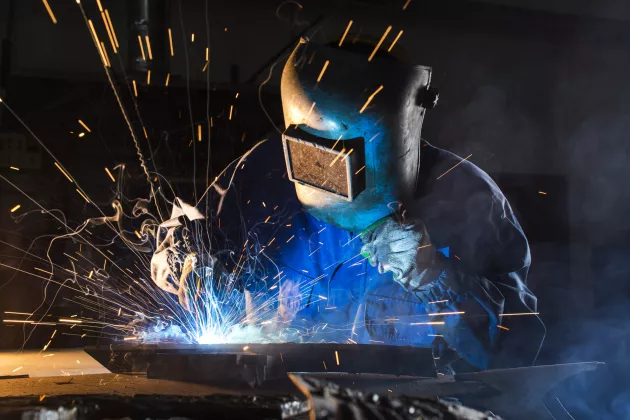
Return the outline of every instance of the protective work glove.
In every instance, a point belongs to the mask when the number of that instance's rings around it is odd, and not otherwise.
[[[430,275],[435,263],[435,250],[431,245],[431,241],[425,226],[421,221],[410,222],[406,221],[400,221],[394,217],[387,217],[370,226],[360,235],[364,244],[361,250],[361,254],[366,257],[372,266],[378,266],[379,273],[393,272],[393,280],[409,291],[416,292],[428,288],[436,276]]]

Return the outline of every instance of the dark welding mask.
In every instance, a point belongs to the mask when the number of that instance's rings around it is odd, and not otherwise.
[[[429,88],[431,69],[423,66],[411,66],[388,58],[376,57],[368,62],[368,56],[336,48],[317,45],[302,39],[292,53],[284,67],[281,82],[281,94],[286,129],[282,136],[288,176],[294,182],[298,199],[312,215],[321,220],[352,232],[360,232],[374,222],[389,215],[398,203],[413,199],[417,184],[420,161],[420,137],[425,108],[431,107],[435,102],[436,96]]]

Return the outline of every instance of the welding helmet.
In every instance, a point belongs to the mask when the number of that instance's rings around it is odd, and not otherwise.
[[[320,220],[352,232],[360,232],[376,221],[391,214],[397,203],[404,205],[406,201],[413,199],[419,174],[421,129],[425,110],[435,104],[438,95],[429,89],[431,69],[423,66],[411,66],[390,58],[377,56],[369,60],[367,55],[337,48],[319,45],[301,39],[284,66],[281,81],[281,96],[286,130],[282,137],[288,176],[294,182],[298,198],[307,211]]]

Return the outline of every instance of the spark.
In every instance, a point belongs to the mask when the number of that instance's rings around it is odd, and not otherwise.
[[[239,93],[237,92],[235,95],[235,99],[237,99],[239,97]]]
[[[547,195],[547,192],[542,191],[538,191],[539,194],[543,195]]]
[[[319,247],[313,251],[308,255],[309,257],[313,255],[315,253],[320,249],[321,249],[321,246]]]
[[[151,75],[151,71],[152,70],[148,69],[147,74],[147,85],[150,85]]]
[[[136,230],[134,232],[136,236],[140,239],[142,239],[142,237],[140,233]]]
[[[105,171],[109,177],[112,181],[112,182],[116,182],[116,181],[112,174],[107,167],[104,167]]]
[[[9,168],[13,170],[17,171],[21,170],[17,167],[11,166]]]
[[[497,327],[504,330],[509,331],[510,329],[501,325],[497,325]]]
[[[232,118],[233,110],[233,105],[230,105],[229,120],[233,119]]]
[[[124,341],[137,340],[138,338],[139,337],[132,336],[130,337],[124,337],[123,340]]]
[[[10,209],[10,212],[13,213],[17,211],[22,206],[19,204]]]
[[[339,351],[335,351],[336,362],[339,367],[340,364],[339,357],[338,352]]]
[[[286,242],[287,243],[289,243],[295,236],[296,235],[292,235]]]
[[[85,134],[86,133],[82,132],[78,134],[78,137],[81,138],[85,136]]]
[[[134,96],[137,97],[138,97],[138,94],[136,82],[135,80],[132,80],[132,83],[134,92]]]
[[[387,27],[387,28],[379,41],[371,54],[368,58],[368,62],[370,62],[373,58],[384,41],[388,34],[392,28],[392,26],[391,25]]]
[[[34,267],[34,269],[39,271],[42,272],[47,273],[45,274],[53,275],[53,273],[42,269],[37,267]]]
[[[34,321],[26,320],[3,320],[4,323],[17,323],[32,324],[33,322]]]
[[[119,43],[118,43],[116,34],[114,29],[113,24],[110,17],[107,9],[105,9],[105,13],[107,20],[108,25],[111,31],[113,39],[117,48],[119,48]]]
[[[174,52],[172,36],[172,32],[171,28],[168,28],[168,33],[170,48],[170,52],[171,56],[174,56]]]
[[[43,357],[51,357],[55,355],[56,354],[50,354],[42,356]]]
[[[61,318],[57,321],[67,323],[73,323],[73,324],[77,323],[81,323],[84,321],[73,319]]]
[[[113,49],[114,53],[117,53],[117,44],[115,40],[113,35],[112,30],[108,21],[108,17],[101,9],[101,16],[102,18],[108,34],[109,39]]]
[[[30,313],[16,312],[8,311],[4,311],[5,314],[9,314],[22,315],[26,315],[30,316],[34,314]]]
[[[102,60],[105,65],[108,66],[108,62],[101,47],[101,45],[96,32],[93,24],[91,20],[88,20],[88,25],[90,28],[97,48],[100,54]]]
[[[272,238],[272,240],[266,245],[269,246],[274,242],[276,238],[274,238],[276,237]]]
[[[400,30],[400,31],[393,41],[389,48],[388,48],[387,52],[390,52],[393,48],[402,34],[403,34],[403,30]]]
[[[428,334],[428,336],[435,337],[443,337],[443,335],[439,334]]]
[[[91,132],[91,130],[83,121],[79,119],[78,122],[81,125],[85,128],[87,132]]]
[[[249,346],[247,345],[243,347],[243,351],[247,351],[249,348]]]
[[[209,47],[206,47],[205,52],[205,60],[208,61],[209,61]],[[238,97],[238,94],[237,95]]]
[[[433,244],[428,244],[420,246],[416,249],[420,249],[429,247]]]
[[[200,124],[199,123],[197,129],[198,141],[202,141],[202,125]]]
[[[42,0],[45,7],[53,23],[56,24],[57,22],[56,17],[55,17],[53,12],[49,5],[47,0]]]
[[[408,325],[443,325],[446,323],[442,321],[436,321],[434,322],[423,322],[411,323]]]
[[[433,313],[429,313],[428,316],[438,316],[445,315],[443,316],[452,315],[457,315],[466,313],[462,311],[458,311],[456,312],[451,312]]]
[[[371,142],[372,141],[381,134],[380,132],[376,134],[371,138],[370,138],[368,142]]]
[[[327,300],[327,298],[321,295],[318,295],[319,298],[323,300]]]
[[[150,60],[152,60],[152,52],[149,35],[145,35],[145,40],[147,47],[147,51],[149,59]]]
[[[358,343],[350,338],[347,339],[347,340],[352,343],[355,344],[356,344]]]
[[[77,358],[76,360],[77,364],[80,364],[80,362]]]
[[[308,122],[310,118],[312,112],[316,104],[316,102],[313,102],[305,119],[304,123],[308,126]]]
[[[402,10],[406,10],[406,9],[410,3],[411,1],[412,0],[407,0],[404,5],[402,9]]]
[[[118,312],[118,316],[120,316],[122,311],[122,308],[119,308]]]
[[[537,315],[540,313],[538,312],[531,312],[529,313],[506,313],[499,315],[502,316],[515,316],[532,315]]]
[[[329,165],[329,167],[332,167],[343,155],[346,149],[344,148],[342,148],[342,149],[333,160]]]
[[[361,171],[365,169],[365,165],[363,165],[360,169],[355,172],[355,175],[358,175]]]
[[[24,367],[22,366],[19,367],[13,370],[13,372],[16,372],[22,369]]]
[[[325,369],[326,371],[327,369],[327,365],[326,367],[325,361],[322,361],[323,365]]]
[[[137,36],[137,37],[139,44],[143,61],[146,61],[146,58],[143,44],[142,39],[140,35]]]
[[[470,154],[452,167],[437,178],[436,180],[438,180],[448,173],[454,169],[459,165],[470,158],[473,155],[471,154]]]
[[[194,43],[195,38],[195,34],[193,32],[191,35],[191,43]]]
[[[73,181],[66,171],[56,162],[54,162],[54,164],[62,173],[72,184],[73,182]]]
[[[319,83],[323,76],[329,64],[329,60],[326,60],[320,73],[317,79],[317,83]]]
[[[367,107],[376,95],[377,94],[383,89],[383,85],[380,85],[379,88],[376,89],[375,92],[370,95],[367,100],[363,106],[360,110],[359,113],[363,113],[363,112]]]
[[[209,63],[209,61],[206,61],[206,63],[202,69],[202,72],[205,72],[208,67]]]
[[[103,10],[100,0],[96,0],[96,2],[100,12],[103,12]]]
[[[76,189],[76,192],[88,203],[90,203],[90,201],[85,194],[78,189]]]
[[[435,301],[429,302],[429,304],[433,304],[442,303],[449,302],[449,300],[438,300],[440,301]]]
[[[170,73],[167,73],[167,76],[165,82],[165,86],[168,86],[169,85],[170,77]]]
[[[106,66],[109,67],[111,67],[111,63],[107,54],[106,47],[105,49],[105,44],[101,41],[100,43],[100,47],[104,57],[105,57]]]
[[[46,395],[47,394],[44,394],[40,396],[39,401],[40,402],[41,402],[45,399]]]
[[[392,392],[394,392],[390,389],[386,390],[391,393]]]
[[[350,20],[341,38],[338,46],[341,47],[343,42],[349,31],[351,26],[352,26],[353,22],[354,21]]]
[[[371,342],[375,343],[384,344],[384,341],[374,340],[368,340]]]
[[[333,145],[331,149],[334,150],[336,146],[339,142],[341,139],[343,135],[342,133],[337,140]]]
[[[265,219],[264,223],[267,223],[270,219],[271,216],[269,216]]]

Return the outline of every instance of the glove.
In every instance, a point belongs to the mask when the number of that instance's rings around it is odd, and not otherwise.
[[[360,235],[364,244],[361,250],[361,254],[366,257],[372,266],[378,266],[379,273],[392,272],[395,281],[409,291],[416,292],[429,287],[431,283],[437,276],[432,275],[435,258],[435,251],[431,245],[430,238],[424,224],[418,220],[412,223],[398,220],[391,216],[378,222]]]

